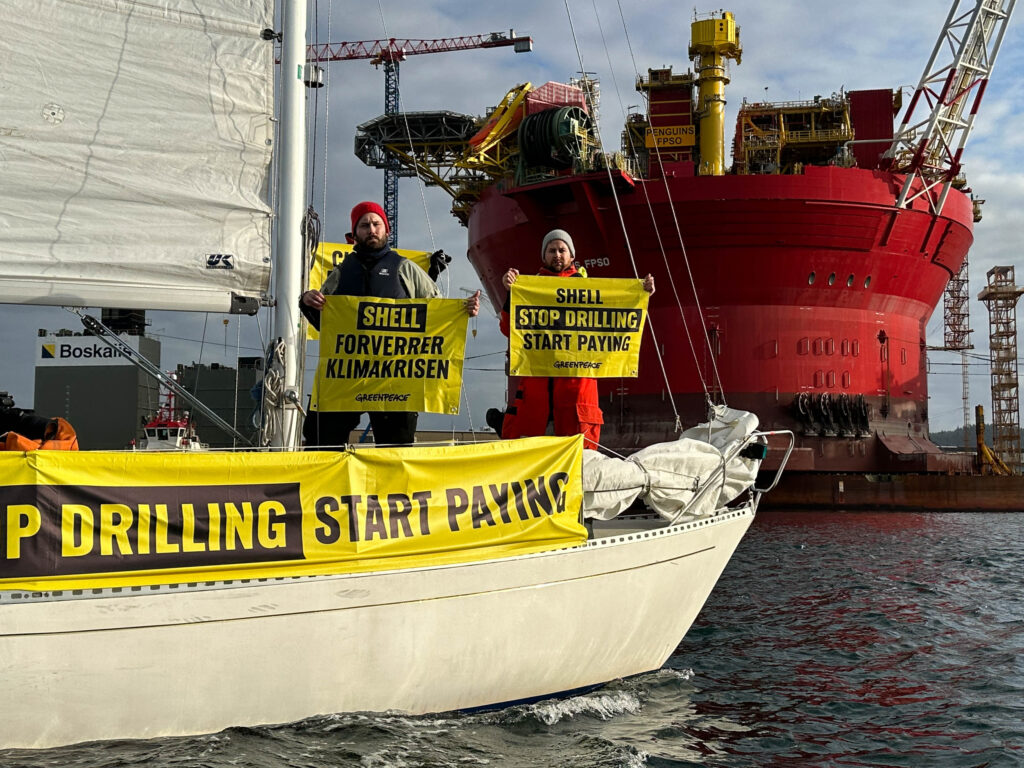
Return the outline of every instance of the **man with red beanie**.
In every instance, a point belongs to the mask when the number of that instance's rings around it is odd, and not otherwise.
[[[342,295],[400,299],[441,297],[438,288],[422,269],[390,248],[387,241],[390,229],[385,210],[377,203],[366,201],[357,204],[351,211],[351,219],[354,248],[328,276],[319,290],[308,290],[300,297],[300,310],[313,326],[319,330],[321,311],[325,304],[325,295]],[[348,442],[351,431],[357,427],[362,414],[358,412],[322,412],[310,410],[303,425],[303,434],[307,447],[324,446],[342,446]],[[418,413],[371,411],[369,415],[376,444],[408,444],[414,442]],[[465,301],[469,316],[475,316],[479,310],[479,292]]]
[[[584,435],[584,446],[593,450],[598,447],[603,416],[599,405],[597,380],[590,377],[520,377],[513,405],[509,407],[502,420],[501,437],[507,439],[545,435],[549,422],[553,422],[553,433],[558,436]],[[546,234],[542,242],[541,256],[543,265],[538,274],[544,276],[571,277],[583,277],[575,263],[575,248],[571,237],[565,230],[555,229]],[[504,335],[510,336],[510,302],[507,298],[500,317],[500,329]],[[510,291],[520,274],[517,269],[511,268],[503,275],[502,283]],[[654,291],[654,279],[649,273],[643,280],[643,287],[651,295]]]

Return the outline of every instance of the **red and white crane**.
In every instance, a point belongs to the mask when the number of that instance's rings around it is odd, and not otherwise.
[[[890,159],[892,169],[908,175],[895,205],[903,209],[918,197],[926,196],[935,215],[941,212],[950,187],[961,171],[961,156],[983,96],[1016,0],[955,0],[918,86],[913,96],[898,132],[885,156]],[[931,110],[921,120],[912,122],[915,110],[925,102]],[[964,109],[973,95],[969,110]]]

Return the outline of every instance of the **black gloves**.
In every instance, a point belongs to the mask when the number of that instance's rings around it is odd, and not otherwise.
[[[439,249],[431,254],[430,259],[430,265],[428,270],[428,274],[431,279],[436,281],[440,274],[446,270],[448,264],[452,259],[444,251]]]

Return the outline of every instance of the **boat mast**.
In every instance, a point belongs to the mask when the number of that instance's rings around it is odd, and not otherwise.
[[[282,44],[281,61],[282,83],[281,106],[281,128],[279,152],[279,201],[276,246],[276,297],[275,336],[283,348],[284,379],[282,389],[280,428],[274,431],[271,444],[275,447],[293,448],[299,445],[302,385],[305,343],[298,302],[302,289],[302,237],[300,228],[304,210],[305,149],[305,89],[303,76],[307,45],[306,0],[282,0]]]

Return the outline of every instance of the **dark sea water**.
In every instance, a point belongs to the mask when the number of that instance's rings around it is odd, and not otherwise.
[[[0,765],[29,767],[280,768],[467,766],[655,766],[1024,766],[1024,514],[929,514],[783,513],[761,512],[693,629],[661,671],[618,682],[583,696],[481,714],[426,717],[347,715],[318,718],[287,726],[235,729],[205,737],[134,742],[111,742],[34,752],[0,752]]]

